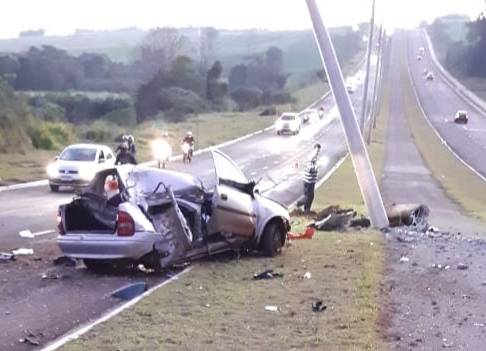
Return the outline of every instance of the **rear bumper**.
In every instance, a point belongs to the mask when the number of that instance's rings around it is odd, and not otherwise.
[[[57,242],[64,255],[72,258],[85,259],[110,260],[121,259],[139,260],[142,257],[152,251],[157,238],[160,238],[160,234],[149,232],[137,232],[131,237],[120,237],[114,234],[95,234],[69,233],[65,235],[58,235]]]

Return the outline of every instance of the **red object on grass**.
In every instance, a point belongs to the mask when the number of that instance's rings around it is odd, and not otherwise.
[[[291,233],[290,232],[286,235],[288,235],[288,239],[292,240],[311,239],[312,239],[313,236],[315,232],[315,229],[312,227],[307,227],[304,232],[299,234]]]

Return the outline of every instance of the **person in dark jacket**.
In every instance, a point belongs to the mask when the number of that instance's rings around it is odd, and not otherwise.
[[[128,150],[135,158],[136,153],[136,149],[134,137],[131,135],[129,135],[128,138]]]
[[[136,165],[138,163],[137,162],[133,154],[129,152],[129,147],[127,143],[122,143],[120,146],[120,152],[118,153],[115,161],[115,165],[132,164]]]

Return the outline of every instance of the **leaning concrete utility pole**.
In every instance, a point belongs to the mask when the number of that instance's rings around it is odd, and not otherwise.
[[[369,33],[367,51],[367,57],[366,72],[364,84],[363,98],[362,101],[361,112],[360,129],[363,136],[365,132],[366,117],[368,110],[368,94],[369,82],[370,64],[370,60],[373,47],[374,24],[375,8],[375,0],[372,0],[372,7]]]
[[[381,53],[382,47],[382,32],[383,30],[381,25],[380,28],[378,41],[377,60],[375,69],[375,73],[373,91],[371,103],[371,114],[370,112],[371,120],[368,129],[367,142],[368,146],[371,142],[372,131],[375,127],[375,123],[377,110],[377,94],[379,87],[379,78],[381,81],[381,74],[380,76],[381,70],[380,70],[382,63],[382,57]]]
[[[366,148],[363,138],[360,131],[355,112],[352,106],[350,98],[346,90],[342,72],[339,66],[336,54],[328,31],[323,22],[316,4],[315,0],[306,0],[307,5],[313,25],[314,33],[317,44],[330,86],[340,114],[342,124],[345,134],[349,152],[351,157],[357,178],[358,183],[373,226],[379,229],[385,228],[389,226],[388,220]]]

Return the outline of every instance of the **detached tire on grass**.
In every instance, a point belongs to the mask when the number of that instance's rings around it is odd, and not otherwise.
[[[264,255],[268,257],[274,257],[281,253],[285,238],[286,233],[282,228],[284,227],[276,221],[270,221],[265,228],[262,238],[261,244]]]

